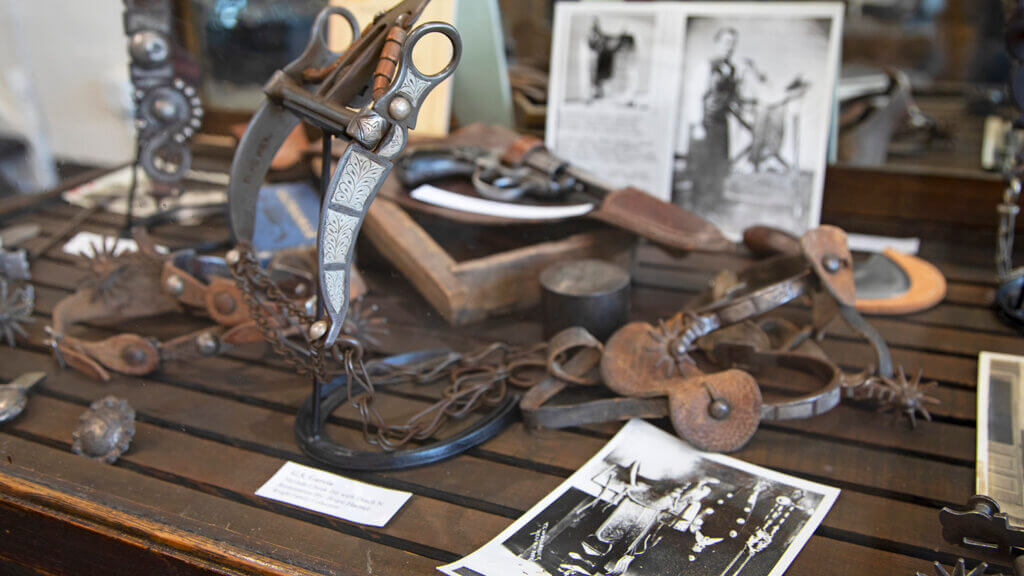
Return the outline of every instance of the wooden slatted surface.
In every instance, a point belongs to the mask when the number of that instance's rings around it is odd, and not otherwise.
[[[34,369],[48,372],[21,418],[0,428],[0,566],[27,573],[426,574],[485,543],[585,462],[617,430],[617,424],[559,431],[529,431],[519,423],[491,441],[447,462],[405,471],[350,476],[416,494],[388,526],[376,530],[255,497],[253,493],[286,459],[312,465],[299,451],[292,432],[295,411],[308,394],[310,386],[259,347],[187,364],[172,364],[146,378],[117,376],[105,384],[59,368],[42,342],[49,313],[85,276],[84,264],[54,248],[32,265],[37,294],[36,322],[29,327],[33,341],[14,350],[0,347],[0,381]],[[787,574],[914,574],[936,560],[949,564],[966,552],[942,542],[936,508],[961,503],[973,493],[976,355],[980,349],[1024,354],[1021,337],[997,321],[989,307],[993,286],[980,257],[965,261],[938,261],[951,280],[948,300],[933,310],[905,318],[872,321],[893,348],[895,361],[941,383],[934,420],[913,430],[889,416],[846,405],[811,420],[763,424],[751,444],[735,456],[790,474],[843,488],[838,502]],[[500,319],[454,331],[399,276],[370,262],[367,271],[371,297],[391,327],[383,347],[392,352],[447,345],[464,351],[495,339],[524,344],[540,338],[542,328],[534,315]],[[717,269],[747,265],[744,258],[695,255],[680,259],[643,247],[643,264],[635,273],[633,317],[652,321],[675,310]],[[128,400],[138,412],[138,431],[131,451],[112,467],[71,455],[70,438],[78,416],[91,401],[111,393]],[[823,347],[842,367],[856,371],[871,361],[870,349],[842,327],[835,328]],[[439,390],[406,386],[387,391],[380,406],[386,417],[400,418],[416,412],[434,398]],[[157,337],[178,335],[205,322],[193,317],[163,317],[117,327]],[[19,222],[38,222],[45,229],[38,246],[78,209],[51,203],[36,211],[16,215]],[[164,226],[155,229],[157,240],[172,247],[198,240],[222,240],[223,227],[192,229]],[[339,411],[329,433],[352,446],[361,442],[352,414]],[[97,213],[82,229],[111,233],[121,218]],[[793,306],[782,313],[795,321],[806,321],[810,311]],[[114,333],[111,326],[83,327],[97,337]]]

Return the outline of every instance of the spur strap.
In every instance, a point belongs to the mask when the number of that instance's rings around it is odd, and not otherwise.
[[[792,353],[762,352],[749,345],[721,342],[714,347],[713,356],[723,368],[739,368],[755,376],[767,369],[778,367],[809,374],[823,385],[803,395],[777,402],[761,404],[760,420],[770,421],[807,418],[828,412],[840,403],[842,396],[842,378],[839,370],[829,361],[802,354]],[[554,376],[549,376],[523,395],[520,406],[525,423],[530,427],[562,428],[610,421],[646,418],[667,417],[671,414],[668,399],[663,396],[650,398],[632,397],[616,397],[571,404],[550,405],[546,403],[568,387],[569,383]],[[585,372],[593,366],[588,362],[575,362],[580,354],[566,362],[566,371],[578,370]]]
[[[687,308],[690,313],[717,329],[757,318],[768,312],[805,295],[812,296],[815,329],[822,330],[837,312],[850,327],[870,343],[875,357],[876,370],[880,376],[890,377],[894,374],[891,354],[885,341],[855,308],[856,298],[852,267],[852,257],[847,246],[845,232],[835,226],[822,226],[804,234],[799,241],[801,252],[780,255],[758,263],[734,275],[719,275],[712,287],[697,297]]]
[[[139,377],[155,371],[164,361],[183,361],[221,354],[234,346],[263,341],[263,336],[251,319],[237,284],[223,275],[228,273],[223,259],[207,256],[197,256],[191,249],[173,254],[163,262],[158,278],[142,270],[134,279],[140,281],[119,291],[115,298],[88,286],[61,300],[54,309],[51,336],[53,348],[60,361],[92,377],[105,381],[110,380],[110,371]],[[97,319],[123,319],[149,317],[170,313],[181,313],[187,310],[205,312],[217,325],[188,333],[163,342],[133,333],[123,333],[98,341],[90,341],[67,334],[69,327],[74,324]],[[134,258],[154,258],[151,254],[139,254]]]
[[[224,326],[235,326],[251,320],[240,290],[232,278],[223,259],[205,256],[199,256],[189,250],[176,254],[164,264],[161,276],[161,289],[186,307],[204,311],[217,323]]]

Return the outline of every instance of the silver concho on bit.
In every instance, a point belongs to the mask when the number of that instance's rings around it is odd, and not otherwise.
[[[27,394],[31,388],[46,377],[45,372],[32,372],[24,374],[7,384],[0,386],[0,423],[12,420],[23,411],[27,403]]]
[[[108,396],[92,403],[89,409],[79,417],[79,424],[73,434],[72,451],[77,454],[108,463],[114,463],[129,447],[135,433],[135,411],[127,401],[112,396]]]

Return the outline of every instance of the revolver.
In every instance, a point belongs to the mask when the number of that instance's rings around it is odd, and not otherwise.
[[[396,165],[396,171],[403,184],[409,188],[451,177],[470,178],[476,190],[482,197],[499,201],[515,201],[525,197],[552,202],[566,202],[571,196],[593,203],[598,203],[616,188],[594,175],[559,158],[546,149],[540,140],[531,136],[520,136],[504,153],[478,146],[448,146],[426,145],[409,148]]]
[[[733,251],[737,248],[713,224],[678,206],[661,200],[633,187],[619,188],[588,171],[554,155],[536,137],[522,134],[501,152],[478,146],[429,145],[409,147],[396,163],[394,171],[406,189],[412,189],[424,184],[452,178],[470,179],[479,195],[490,200],[513,202],[526,198],[550,202],[578,202],[591,204],[593,208],[587,215],[672,249],[688,251]]]

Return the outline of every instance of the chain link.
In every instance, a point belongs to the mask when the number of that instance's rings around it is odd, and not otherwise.
[[[1024,144],[1024,131],[1012,126],[1004,135],[1004,152],[1002,156],[1002,171],[1007,179],[1002,202],[997,209],[999,217],[998,240],[996,259],[997,271],[1000,283],[1004,283],[1021,274],[1022,270],[1013,268],[1013,251],[1015,236],[1015,223],[1020,210],[1019,204],[1022,188],[1022,175],[1024,175],[1024,158],[1022,148]]]
[[[235,249],[238,255],[237,260],[229,263],[229,269],[244,297],[252,318],[266,341],[270,344],[275,353],[282,357],[287,364],[301,375],[324,374],[315,372],[319,365],[310,361],[312,354],[312,347],[308,347],[304,355],[288,338],[287,329],[297,330],[304,338],[314,319],[308,312],[286,297],[267,272],[260,265],[250,245],[240,243]]]
[[[1013,269],[1013,251],[1015,235],[1015,223],[1020,209],[1019,205],[1022,183],[1019,171],[1015,170],[1008,180],[1004,192],[1003,201],[998,207],[999,221],[996,263],[1000,283],[1006,283],[1022,273],[1022,269]]]
[[[480,407],[498,405],[507,397],[509,383],[527,385],[528,380],[516,377],[517,368],[541,365],[546,343],[520,349],[497,342],[468,355],[452,353],[416,364],[395,366],[380,362],[363,363],[361,344],[351,338],[341,338],[329,351],[323,348],[322,339],[309,340],[309,329],[316,318],[284,294],[259,263],[250,245],[241,243],[236,247],[238,258],[228,265],[244,297],[254,322],[274,351],[301,375],[314,377],[325,383],[329,380],[328,358],[333,358],[342,365],[346,376],[348,401],[358,411],[365,441],[390,452],[411,442],[430,439],[448,420],[463,418]],[[389,424],[376,406],[378,386],[408,383],[424,384],[437,382],[450,379],[441,399],[413,415],[405,424]],[[297,332],[302,336],[301,345],[287,333]]]
[[[392,366],[382,363],[369,363],[369,368],[349,351],[344,357],[348,382],[348,394],[350,401],[360,414],[365,441],[387,450],[394,450],[412,441],[428,440],[449,420],[462,418],[483,406],[493,407],[501,403],[508,395],[508,384],[528,386],[537,382],[516,376],[517,369],[542,365],[547,348],[546,343],[522,348],[495,343],[467,355],[449,354],[416,365]],[[389,425],[375,407],[376,388],[368,373],[373,371],[378,386],[384,384],[417,383],[424,384],[448,379],[450,383],[443,392],[441,399],[413,415],[405,424]]]

